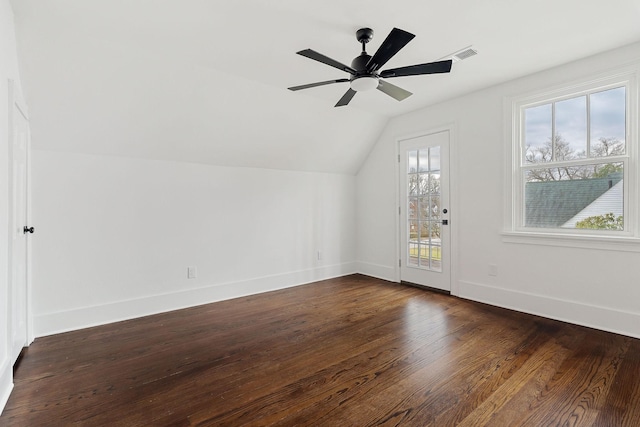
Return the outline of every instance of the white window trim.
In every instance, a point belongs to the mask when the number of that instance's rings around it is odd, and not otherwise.
[[[640,219],[639,215],[640,193],[640,175],[638,157],[639,146],[638,135],[639,120],[638,116],[640,63],[636,64],[568,84],[561,85],[534,92],[504,98],[504,144],[505,150],[504,165],[504,222],[502,236],[502,242],[513,243],[571,247],[640,252]],[[521,137],[522,125],[521,108],[544,104],[618,86],[625,86],[627,91],[626,155],[628,157],[624,173],[625,217],[634,219],[627,230],[613,234],[606,234],[600,231],[564,229],[535,229],[523,227],[520,223],[522,216],[523,197],[521,171]],[[591,163],[597,162],[600,158],[590,158]]]

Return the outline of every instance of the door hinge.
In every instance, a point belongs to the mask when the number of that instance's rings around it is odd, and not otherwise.
[[[399,205],[398,210],[398,214],[401,215],[401,208]]]
[[[398,155],[398,163],[400,163],[400,157],[401,157],[399,153]]]
[[[401,266],[401,259],[399,259],[399,264],[398,262],[400,268]]]

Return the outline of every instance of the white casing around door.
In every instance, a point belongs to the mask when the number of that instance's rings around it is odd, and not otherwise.
[[[399,238],[400,256],[400,280],[407,282],[447,291],[451,291],[451,244],[449,200],[449,130],[399,141],[399,154],[400,234]]]

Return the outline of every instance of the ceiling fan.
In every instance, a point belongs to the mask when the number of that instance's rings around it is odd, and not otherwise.
[[[351,77],[291,87],[287,88],[293,91],[331,84],[349,82],[351,86],[334,107],[346,106],[358,91],[370,90],[375,88],[401,102],[413,93],[387,82],[385,79],[397,77],[451,72],[452,60],[447,60],[378,71],[387,62],[416,36],[404,30],[396,28],[392,30],[373,56],[368,55],[366,51],[366,45],[373,37],[374,31],[369,28],[361,28],[356,33],[356,38],[362,45],[362,52],[358,57],[354,58],[350,67],[311,49],[307,49],[297,52],[298,54],[349,73]]]

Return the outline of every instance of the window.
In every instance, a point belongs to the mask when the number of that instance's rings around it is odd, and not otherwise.
[[[635,133],[638,118],[633,109],[638,97],[634,75],[604,79],[521,99],[513,99],[510,105],[512,143],[510,208],[511,232],[533,234],[600,237],[638,237],[636,213],[637,198],[637,137]]]

